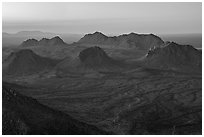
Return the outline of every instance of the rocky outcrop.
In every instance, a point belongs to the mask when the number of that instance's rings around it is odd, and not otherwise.
[[[186,45],[180,45],[176,43],[172,42],[167,42],[163,47],[159,47],[150,49],[148,53],[145,58],[145,62],[147,67],[151,67],[156,68],[174,70],[184,70],[182,71],[193,70],[198,71],[200,72],[202,68],[202,53],[198,50],[193,47],[194,46]]]

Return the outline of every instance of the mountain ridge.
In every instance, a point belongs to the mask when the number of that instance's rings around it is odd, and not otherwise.
[[[38,40],[31,38],[33,39],[29,39],[24,41],[20,44],[20,47],[25,47],[40,46],[57,46],[68,45],[58,36],[56,36],[50,39],[46,38],[42,38],[42,39],[38,41]]]
[[[131,48],[142,49],[146,50],[152,47],[156,47],[162,45],[164,42],[161,38],[153,34],[138,34],[131,32],[133,33],[118,35],[120,36],[111,36],[109,37],[100,32],[96,32],[92,34],[87,34],[78,41],[77,43],[81,44],[85,43],[86,44],[93,44],[106,45],[110,45],[116,47]]]
[[[192,71],[197,71],[201,72],[202,64],[202,53],[198,50],[193,47],[194,46],[188,45],[180,45],[174,42],[168,42],[163,46],[150,49],[145,58],[144,61],[147,67],[150,67],[164,69],[179,70],[184,71],[186,68],[187,70],[190,69]]]

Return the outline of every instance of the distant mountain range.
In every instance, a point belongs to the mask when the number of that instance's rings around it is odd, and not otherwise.
[[[46,32],[36,31],[21,31],[13,34],[4,32],[2,34],[2,43],[3,47],[8,46],[17,46],[19,45],[24,41],[28,39],[35,39],[39,40],[43,38],[47,38],[49,39],[56,36],[60,36],[65,42],[70,44],[79,40],[83,35],[79,34],[64,33],[62,34]]]
[[[28,39],[35,39],[39,40],[43,38],[47,38],[49,39],[56,36],[60,36],[66,43],[71,44],[74,42],[79,43],[97,44],[99,44],[95,46],[102,46],[102,44],[104,48],[105,45],[110,47],[110,43],[112,47],[129,48],[133,48],[131,47],[137,48],[141,48],[137,45],[143,45],[144,49],[148,44],[147,38],[148,39],[153,43],[155,43],[153,45],[158,42],[161,41],[165,40],[166,41],[174,41],[177,43],[185,45],[189,44],[192,45],[197,48],[202,48],[202,34],[160,34],[160,39],[158,36],[151,34],[139,34],[133,33],[125,34],[117,36],[107,36],[100,32],[96,32],[92,34],[88,34],[83,37],[83,34],[77,34],[65,33],[61,34],[59,33],[55,33],[36,31],[21,31],[19,32],[13,34],[4,32],[2,34],[2,43],[3,47],[8,46],[17,46],[21,44],[23,40],[24,41]],[[154,38],[156,41],[153,42]],[[150,40],[151,37],[152,40]],[[161,40],[162,37],[163,40]]]
[[[152,47],[157,47],[161,46],[164,42],[161,38],[152,34],[140,34],[132,33],[118,36],[110,37],[107,36],[99,32],[95,32],[95,33],[86,35],[77,42],[73,44],[77,44],[79,45],[84,44],[88,45],[88,47],[96,46],[97,45],[99,47],[119,48],[132,49],[147,50]],[[58,36],[50,39],[44,38],[38,41],[39,40],[33,39],[29,39],[23,42],[20,46],[24,47],[37,46],[42,46],[47,45],[51,46],[60,45],[66,45],[66,43]],[[26,32],[21,32],[22,34],[26,34]]]
[[[49,36],[57,35],[54,33],[47,32],[35,31],[19,31],[21,32],[13,33],[14,34],[3,32],[4,37],[5,36],[8,35],[6,36],[10,35],[23,36],[38,36],[36,35],[42,36],[44,35]]]
[[[135,34],[137,33],[124,34],[119,36],[109,37],[105,35],[100,32],[96,32],[92,34],[87,34],[76,43],[95,45],[94,44],[100,47],[104,47],[104,45],[111,47],[118,48],[124,48],[128,49],[132,48],[137,49],[146,50],[152,47],[156,47],[161,45],[165,42],[162,39],[155,35],[151,34]]]
[[[20,46],[23,47],[38,46],[63,46],[68,45],[58,36],[56,36],[50,39],[46,38],[43,38],[40,40],[39,41],[35,39],[29,39],[23,42]]]
[[[113,71],[120,70],[121,66],[125,66],[119,62],[114,60],[107,55],[102,48],[110,47],[136,50],[142,50],[148,52],[146,57],[143,58],[143,64],[145,67],[152,68],[168,70],[191,71],[196,71],[201,72],[202,64],[202,53],[196,49],[192,46],[186,45],[180,45],[174,42],[165,42],[157,36],[152,34],[139,34],[133,33],[121,35],[119,36],[109,37],[105,35],[100,32],[96,32],[92,34],[87,34],[77,42],[72,45],[72,47],[77,46],[87,45],[88,48],[81,51],[77,57],[73,59],[67,58],[60,62],[56,67],[58,72],[74,72],[79,73],[88,71]],[[21,51],[13,53],[3,62],[3,70],[6,70],[5,73],[16,74],[20,74],[35,73],[50,67],[52,67],[57,64],[52,64],[54,61],[52,59],[41,57],[36,54],[31,50],[21,50]],[[30,39],[23,41],[20,45],[21,48],[28,47],[40,47],[47,46],[45,47],[53,46],[51,47],[59,46],[69,46],[58,35],[49,39],[47,38],[43,38],[40,40],[34,39]],[[25,35],[29,32],[20,32],[21,35]],[[34,32],[34,34],[41,34],[41,32]]]

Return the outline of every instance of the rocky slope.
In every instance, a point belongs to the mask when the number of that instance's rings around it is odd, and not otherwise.
[[[81,134],[85,135],[90,134],[108,134],[107,132],[100,130],[96,127],[79,121],[74,119],[70,116],[63,113],[59,111],[54,110],[41,104],[36,100],[30,97],[25,97],[27,96],[22,95],[13,89],[12,88],[12,84],[6,83],[3,82],[2,97],[2,134],[7,135],[33,134],[42,135],[60,135],[67,134],[65,135],[75,134],[79,135]]]
[[[146,50],[152,47],[156,47],[159,46],[164,43],[162,39],[155,35],[151,34],[139,34],[133,33],[121,35],[119,36],[109,37],[99,32],[95,32],[95,33],[86,35],[77,42],[77,43],[88,44],[96,44],[99,46],[103,47],[103,45],[109,45],[110,47],[127,48],[134,48],[139,49]]]
[[[170,43],[166,43],[163,47],[158,48],[154,48],[149,51],[144,60],[146,67],[157,68],[161,69],[176,70],[189,72],[196,71],[201,73],[202,69],[202,54],[200,51],[189,45],[180,45],[176,43],[172,42],[168,42]]]

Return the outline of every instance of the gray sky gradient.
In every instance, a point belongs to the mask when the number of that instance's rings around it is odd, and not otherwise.
[[[95,31],[100,31],[106,34],[117,34],[133,32],[142,33],[166,34],[187,33],[202,33],[202,6],[201,2],[199,3],[148,3],[137,3],[139,2],[131,3],[124,3],[120,2],[116,3],[69,3],[70,2],[64,3],[58,2],[52,3],[30,3],[3,3],[2,6],[3,31],[5,32],[14,33],[19,31],[28,30],[36,30],[49,32],[62,33],[91,33]]]

